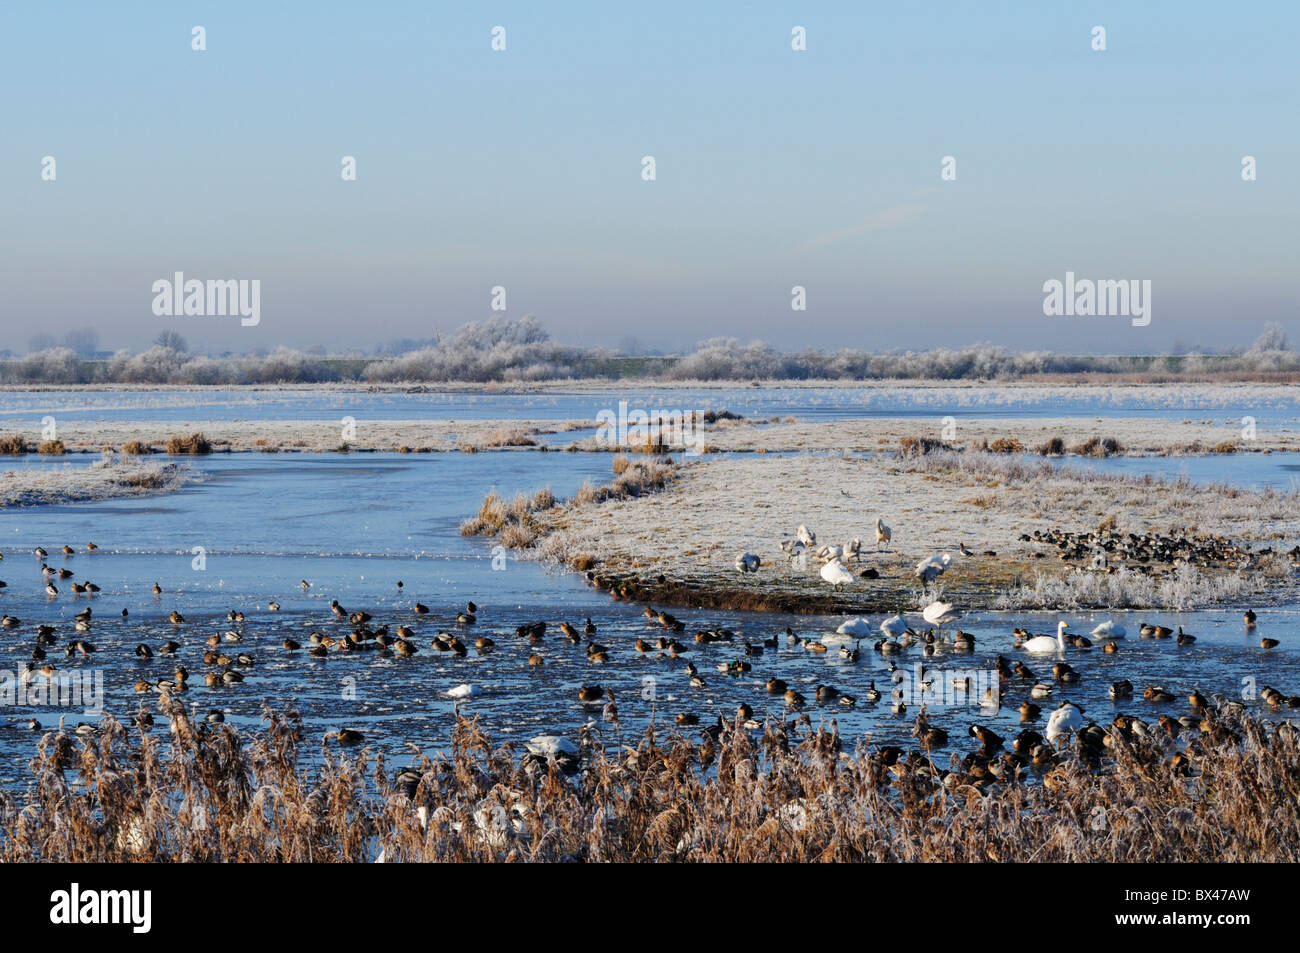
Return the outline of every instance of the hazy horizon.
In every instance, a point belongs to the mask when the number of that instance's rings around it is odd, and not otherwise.
[[[1012,2],[990,9],[866,10],[838,2],[766,11],[701,10],[680,2],[618,12],[584,1],[555,12],[507,2],[485,12],[408,3],[300,7],[144,3],[120,9],[77,1],[54,16],[35,6],[0,13],[0,55],[8,66],[10,102],[3,153],[0,348],[25,353],[33,337],[93,327],[104,350],[143,350],[161,331],[178,331],[197,352],[245,352],[282,346],[371,353],[381,341],[430,338],[492,315],[493,288],[506,288],[505,318],[534,314],[558,343],[684,352],[715,336],[764,341],[779,349],[919,349],[977,344],[1076,354],[1144,354],[1246,347],[1271,321],[1294,327],[1299,141],[1295,37],[1300,11],[1281,5],[1245,16],[1229,4],[1156,2],[1139,11],[1111,1],[1058,12]],[[1071,272],[1080,278],[1151,281],[1151,324],[1137,327],[1126,317],[1046,317],[1043,284]],[[155,315],[151,285],[179,271],[188,278],[260,280],[261,318],[253,328],[232,317]],[[807,311],[791,311],[792,287],[806,288]],[[356,181],[340,176],[343,156],[356,157]],[[1257,180],[1242,180],[1242,157],[1255,157]],[[956,180],[940,178],[944,156],[956,157]],[[791,49],[793,27],[805,27],[807,50]],[[1092,50],[1092,29],[1106,27],[1106,50]],[[203,26],[206,50],[191,49],[192,27]],[[641,179],[645,155],[655,157],[655,181]],[[42,179],[43,157],[55,157],[57,178]],[[505,27],[506,50],[492,50],[495,26]]]

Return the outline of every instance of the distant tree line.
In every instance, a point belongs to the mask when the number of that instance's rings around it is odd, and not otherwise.
[[[349,381],[381,383],[508,382],[639,377],[673,381],[826,380],[1011,380],[1054,375],[1137,375],[1145,379],[1274,378],[1300,374],[1300,356],[1291,350],[1287,333],[1278,323],[1269,324],[1249,349],[1218,355],[1191,354],[1159,357],[1060,355],[1047,351],[1015,352],[989,345],[921,351],[811,350],[783,353],[760,341],[744,344],[730,337],[705,340],[689,355],[668,357],[556,344],[535,317],[512,320],[499,317],[464,325],[449,337],[391,342],[392,353],[367,358],[326,356],[320,347],[307,352],[283,348],[254,356],[217,358],[190,353],[186,340],[173,330],[161,333],[149,349],[136,355],[124,350],[94,361],[100,338],[91,328],[68,332],[59,344],[40,334],[32,339],[37,346],[21,358],[0,359],[0,384],[89,384],[106,383],[200,385],[298,383]]]

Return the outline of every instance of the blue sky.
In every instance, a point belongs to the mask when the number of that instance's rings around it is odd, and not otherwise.
[[[140,347],[166,328],[212,350],[321,345],[332,351],[443,331],[490,315],[490,288],[505,286],[509,316],[537,315],[560,341],[612,345],[628,335],[672,351],[717,334],[793,347],[936,347],[988,341],[1016,348],[1139,353],[1248,343],[1270,319],[1295,329],[1300,212],[1299,6],[1292,4],[1183,3],[945,3],[615,4],[255,3],[6,4],[0,15],[5,110],[0,162],[0,346],[23,350],[32,334],[94,326],[105,348]],[[151,283],[178,270],[193,278],[260,278],[263,321],[253,329],[220,317],[157,318],[151,311]],[[1151,279],[1152,324],[1137,329],[1121,318],[1045,318],[1042,283],[1071,271],[1082,277]],[[790,311],[791,286],[807,287],[808,311]],[[1241,181],[1241,156],[1256,156],[1258,181]],[[357,157],[357,181],[340,179],[341,156]],[[957,157],[957,181],[940,180],[942,156]],[[791,51],[792,26],[806,27],[808,51]],[[657,181],[641,181],[641,156],[656,157]],[[43,156],[56,157],[57,181],[40,180]],[[1092,26],[1106,27],[1107,51],[1091,50]],[[192,26],[206,28],[207,51],[190,49]],[[490,49],[493,26],[506,27],[507,51]]]

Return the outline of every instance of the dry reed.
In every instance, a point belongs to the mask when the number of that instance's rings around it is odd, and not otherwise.
[[[187,435],[179,435],[171,437],[167,443],[167,453],[173,455],[186,454],[195,455],[211,453],[212,448],[210,443],[201,432]]]
[[[266,729],[245,735],[228,724],[193,723],[181,705],[164,695],[159,704],[171,719],[171,731],[131,729],[108,714],[91,740],[52,730],[39,741],[25,792],[0,794],[0,862],[34,862],[672,861],[1189,862],[1296,861],[1300,854],[1300,733],[1227,708],[1210,715],[1179,755],[1162,736],[1108,728],[1103,745],[1062,742],[1051,765],[1035,768],[1007,754],[974,754],[937,763],[922,753],[860,743],[852,752],[837,733],[802,716],[795,723],[769,719],[760,733],[729,726],[693,737],[650,729],[638,740],[618,738],[617,705],[610,699],[605,725],[583,729],[575,758],[550,759],[523,753],[513,742],[499,746],[474,722],[458,719],[444,754],[415,756],[406,768],[367,748],[342,754],[326,736],[317,755],[305,753],[305,728],[294,712],[265,711]]]

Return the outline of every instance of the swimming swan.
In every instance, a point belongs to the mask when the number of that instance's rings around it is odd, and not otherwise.
[[[905,620],[899,615],[895,615],[885,620],[880,623],[880,629],[888,638],[898,638],[905,634],[907,630],[907,626]]]
[[[1046,733],[1047,740],[1051,742],[1061,735],[1070,732],[1077,732],[1083,725],[1083,719],[1080,711],[1073,703],[1065,702],[1050,716],[1047,726]]]
[[[872,625],[865,619],[860,617],[842,623],[836,630],[837,634],[857,636],[866,636],[872,633]]]
[[[1064,652],[1065,648],[1064,634],[1068,624],[1064,621],[1059,621],[1057,631],[1057,636],[1053,638],[1049,636],[1037,636],[1026,641],[1022,646],[1027,652],[1036,653]]]
[[[1127,629],[1112,620],[1108,620],[1100,624],[1092,630],[1091,634],[1096,637],[1108,639],[1121,639],[1125,637]]]
[[[959,614],[955,612],[952,603],[937,601],[925,607],[921,613],[926,622],[940,627],[944,624],[957,619]]]

